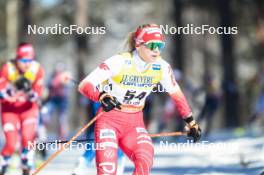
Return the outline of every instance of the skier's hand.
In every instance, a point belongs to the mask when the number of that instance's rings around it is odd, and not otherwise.
[[[106,112],[110,111],[115,108],[121,109],[121,103],[117,101],[119,100],[116,99],[116,97],[112,97],[112,96],[105,92],[102,92],[99,97],[99,101],[101,104],[104,111]]]
[[[0,99],[10,102],[15,102],[16,100],[15,93],[13,89],[9,88],[1,90],[0,95]]]
[[[194,142],[197,142],[201,137],[201,129],[194,119],[193,118],[192,116],[184,119],[187,124],[188,125],[186,125],[189,131],[188,135],[186,136],[191,137],[192,137]]]
[[[17,90],[14,95],[13,97],[17,100],[15,101],[22,102],[26,102],[28,97],[27,98],[27,94],[22,90]]]
[[[1,91],[0,92],[0,99],[2,99],[6,101],[11,103],[18,102],[23,102],[27,101],[28,97],[28,94],[26,93],[22,90],[17,90],[14,88],[8,88],[6,89],[5,89]]]
[[[38,102],[39,98],[38,94],[34,91],[32,89],[30,92],[29,90],[28,96],[28,100],[31,102]]]
[[[12,103],[17,101],[17,98],[12,96],[7,96],[3,99],[6,101]]]
[[[26,78],[22,76],[23,77],[21,77],[17,80],[16,81],[14,84],[17,90],[20,91],[24,91],[26,93],[30,91],[31,89],[31,82]]]

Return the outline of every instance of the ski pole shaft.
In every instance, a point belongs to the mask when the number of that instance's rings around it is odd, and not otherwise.
[[[78,85],[80,83],[78,81],[73,78],[69,78],[74,84]]]
[[[44,142],[36,143],[36,145],[40,145],[41,143],[41,145],[52,144],[61,144],[66,143],[70,140],[55,140],[57,141],[52,141]],[[79,142],[77,143],[81,142],[94,141],[94,139],[92,138],[85,138],[87,139],[74,140],[74,142]]]
[[[188,132],[186,131],[182,131],[178,132],[171,132],[163,133],[153,134],[149,134],[149,136],[153,138],[157,137],[161,137],[176,136],[184,136],[188,134]]]
[[[63,151],[78,137],[88,128],[101,116],[103,116],[101,115],[105,113],[104,112],[100,112],[102,113],[97,114],[92,120],[79,130],[65,145],[55,152],[45,161],[34,171],[32,175],[36,175],[37,174],[51,161],[56,157]]]
[[[188,132],[186,131],[181,131],[177,132],[170,132],[164,133],[152,134],[148,134],[149,136],[153,138],[157,137],[161,137],[176,136],[184,136],[188,134]],[[41,144],[54,144],[52,143],[61,144],[66,143],[69,141],[67,140],[63,141],[52,141],[48,142],[36,143],[36,145]],[[94,141],[94,139],[92,138],[88,138],[86,139],[74,140],[74,142],[81,142]]]

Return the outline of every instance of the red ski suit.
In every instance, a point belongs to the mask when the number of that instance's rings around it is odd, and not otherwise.
[[[147,64],[140,59],[136,51],[135,52],[116,55],[108,59],[88,75],[79,85],[79,91],[88,98],[98,102],[99,92],[95,87],[103,83],[105,86],[103,87],[105,91],[112,96],[116,97],[121,104],[121,110],[115,109],[100,116],[95,125],[95,141],[101,145],[103,145],[105,149],[96,151],[97,175],[115,175],[117,168],[117,148],[120,147],[123,151],[134,163],[135,167],[133,175],[149,175],[153,162],[154,148],[150,137],[149,137],[144,125],[142,110],[144,106],[145,100],[157,83],[161,83],[169,94],[173,99],[181,116],[186,118],[192,115],[191,111],[184,96],[174,78],[172,70],[168,63],[161,58],[158,58],[155,62]]]
[[[10,156],[13,154],[19,139],[19,134],[21,133],[22,148],[28,148],[28,143],[34,141],[37,129],[38,115],[39,108],[37,102],[32,102],[25,98],[25,101],[10,102],[6,100],[1,100],[1,113],[2,125],[5,137],[6,142],[1,153],[4,156]],[[22,75],[31,81],[32,86],[32,90],[37,96],[41,96],[43,85],[44,71],[40,64],[35,61],[32,61],[29,69]],[[3,92],[9,87],[12,87],[14,83],[22,74],[20,74],[14,62],[6,62],[2,67],[0,73],[0,91]],[[20,95],[26,97],[23,93]]]

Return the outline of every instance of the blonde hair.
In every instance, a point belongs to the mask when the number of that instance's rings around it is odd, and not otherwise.
[[[129,32],[127,38],[126,37],[125,47],[126,47],[128,52],[132,52],[136,49],[135,45],[136,45],[135,37],[136,33],[139,29],[145,28],[146,27],[157,26],[159,25],[152,23],[148,23],[150,24],[144,24],[137,27],[136,30],[132,31],[134,32]]]
[[[127,46],[127,50],[128,52],[132,52],[136,49],[135,46],[135,42],[136,44],[135,39],[135,32],[129,32],[128,36],[127,37],[125,45]]]

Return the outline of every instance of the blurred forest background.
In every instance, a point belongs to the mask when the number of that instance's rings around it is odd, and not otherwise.
[[[150,0],[73,0],[0,0],[0,60],[5,60],[15,58],[15,48],[20,41],[32,42],[36,50],[36,59],[42,63],[46,71],[47,79],[58,62],[63,62],[76,80],[81,80],[94,68],[104,60],[121,51],[128,32],[133,31],[138,25],[151,22],[163,25],[176,26],[185,26],[190,23],[197,27],[206,24],[212,26],[238,26],[238,35],[212,35],[208,34],[200,35],[166,34],[166,47],[162,54],[164,59],[171,63],[180,73],[179,83],[186,94],[196,117],[198,117],[204,103],[206,94],[210,92],[210,88],[207,84],[209,79],[214,81],[214,87],[220,99],[214,119],[209,123],[215,128],[232,128],[246,125],[250,117],[254,112],[255,104],[263,89],[264,77],[259,79],[264,59],[264,0],[258,0]],[[53,26],[58,23],[67,26],[74,24],[81,26],[106,26],[106,33],[102,35],[51,35],[27,35],[27,26],[35,24],[41,26]],[[68,120],[72,129],[83,125],[85,118],[85,110],[81,103],[80,96],[75,85],[73,84],[70,103],[71,110]],[[167,98],[164,94],[154,95],[151,111],[150,129],[155,132],[163,116]],[[207,87],[199,94],[200,87]],[[168,130],[176,130],[173,126]]]

